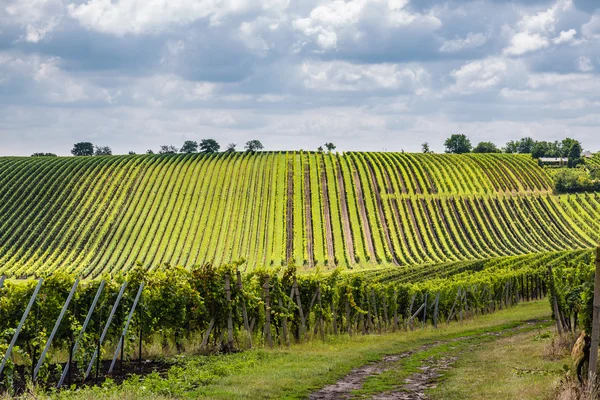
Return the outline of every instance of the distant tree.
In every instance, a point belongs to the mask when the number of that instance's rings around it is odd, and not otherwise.
[[[192,153],[196,153],[198,150],[198,143],[195,141],[191,141],[187,140],[189,141],[185,141],[181,149],[180,150],[181,153],[186,153],[188,154]]]
[[[515,143],[517,144],[516,153],[523,154],[530,154],[532,153],[535,142],[531,137],[525,137]]]
[[[216,153],[220,150],[220,146],[216,140],[212,139],[204,139],[200,141],[199,145],[199,149],[201,153]]]
[[[136,152],[134,151],[129,151],[128,154],[131,155],[136,155]]]
[[[79,142],[81,143],[76,143],[71,151],[72,155],[77,156],[93,156],[94,154],[94,146],[92,143],[88,142]]]
[[[463,134],[454,134],[445,141],[446,153],[460,154],[467,153],[471,152],[472,146],[470,140]]]
[[[329,143],[325,143],[325,146],[328,152],[331,152],[336,149],[336,145],[330,142]]]
[[[512,154],[517,153],[518,143],[515,141],[510,141],[506,143],[506,144],[502,149],[503,152],[506,153]]]
[[[490,142],[480,142],[473,150],[474,153],[500,153],[500,151],[494,143]]]
[[[533,146],[531,154],[533,158],[550,157],[561,157],[563,156],[561,143],[557,141],[553,142],[540,141],[536,141]]]
[[[426,142],[421,145],[422,151],[422,153],[427,154],[433,153],[431,152],[429,144],[430,143]]]
[[[324,151],[323,147],[321,146],[319,146],[317,150],[319,153],[323,153]]]
[[[112,151],[110,147],[106,146],[95,146],[95,150],[94,155],[97,156],[103,156],[112,155]]]
[[[232,153],[236,151],[236,148],[237,144],[233,143],[229,143],[225,151],[227,153]]]
[[[159,154],[176,154],[178,150],[177,149],[175,146],[169,145],[161,145],[160,148]]]
[[[259,140],[252,140],[247,142],[246,143],[245,148],[247,152],[255,152],[263,149],[264,148],[262,144]]]
[[[32,154],[32,157],[57,157],[57,155],[53,153],[43,153],[39,152],[41,153],[36,153]]]
[[[566,153],[566,157],[568,158],[568,166],[573,168],[580,164],[582,164],[585,162],[581,156],[583,150],[580,142],[575,140],[570,139],[566,139],[563,142],[563,153],[565,150],[564,148],[565,144],[570,145],[570,147]],[[572,142],[565,143],[566,140],[571,140]]]
[[[146,152],[147,155],[153,155],[155,154],[153,150],[152,149],[148,149]]]

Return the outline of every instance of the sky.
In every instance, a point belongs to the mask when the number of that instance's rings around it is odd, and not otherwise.
[[[600,0],[254,0],[0,0],[0,156],[51,152],[67,156],[75,142],[86,141],[112,148],[114,153],[142,152],[164,145],[180,146],[187,140],[216,139],[223,146],[235,142],[241,150],[247,140],[259,139],[267,150],[314,150],[325,142],[334,142],[340,151],[420,151],[422,142],[428,142],[434,151],[442,152],[445,138],[454,133],[465,133],[473,143],[492,141],[502,147],[507,141],[529,136],[537,140],[558,140],[568,136],[582,141],[585,149],[600,151]]]

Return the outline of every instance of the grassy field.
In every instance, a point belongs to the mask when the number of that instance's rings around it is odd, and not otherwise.
[[[442,383],[432,394],[438,398],[497,398],[509,398],[534,383],[536,389],[529,392],[534,398],[543,398],[558,378],[563,362],[545,362],[538,356],[546,342],[534,340],[540,329],[548,332],[549,308],[546,300],[526,303],[463,323],[431,329],[376,335],[332,338],[294,346],[288,349],[266,350],[254,350],[231,355],[207,357],[187,356],[163,378],[153,374],[143,380],[133,377],[120,386],[108,384],[104,387],[62,392],[60,398],[94,399],[149,398],[272,399],[305,399],[313,392],[340,379],[357,367],[381,360],[384,356],[417,350],[393,371],[368,378],[362,390],[353,392],[355,396],[370,395],[396,389],[402,386],[404,378],[418,369],[420,361],[443,354],[461,353],[454,369],[449,371]],[[513,366],[523,368],[543,368],[550,373],[522,377],[514,376]],[[422,346],[436,344],[425,351],[418,351]],[[527,360],[523,361],[523,354],[527,354]]]

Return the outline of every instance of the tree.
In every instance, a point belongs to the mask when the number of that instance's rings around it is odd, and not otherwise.
[[[131,155],[136,155],[136,152],[134,151],[129,151],[128,154]]]
[[[94,146],[92,143],[88,142],[78,142],[80,143],[76,143],[71,151],[72,155],[77,156],[93,156],[94,154]]]
[[[95,146],[95,151],[94,155],[97,156],[103,156],[112,155],[112,151],[110,147],[106,146]]]
[[[445,141],[446,153],[462,154],[471,152],[472,146],[470,140],[463,134],[454,134]]]
[[[155,154],[153,150],[152,149],[148,149],[146,152],[147,155],[153,155]]]
[[[433,153],[431,152],[429,144],[430,143],[426,142],[421,145],[422,151],[422,153],[427,154]]]
[[[330,143],[325,143],[325,147],[327,148],[328,152],[331,152],[336,149],[336,147],[333,143],[329,142]]]
[[[225,151],[227,153],[232,153],[236,151],[236,148],[237,144],[233,143],[229,143]]]
[[[199,144],[199,148],[201,153],[206,153],[204,154],[212,153],[216,153],[220,150],[220,145],[213,139],[203,139]]]
[[[189,141],[185,141],[180,151],[182,153],[188,153],[186,154],[195,153],[198,151],[198,143],[195,141],[191,141],[187,140]]]
[[[259,140],[252,140],[247,142],[246,143],[245,148],[247,152],[255,152],[263,149],[264,148],[262,144]]]
[[[517,142],[517,145],[516,152],[520,154],[530,154],[532,153],[535,142],[531,137],[525,137],[527,138],[523,138]]]
[[[169,145],[161,145],[160,148],[159,154],[175,154],[177,153],[177,149],[175,146]]]
[[[513,154],[518,152],[518,142],[514,141],[510,141],[503,147],[502,151],[505,153]]]
[[[321,146],[319,146],[317,150],[319,153],[323,153],[324,151],[323,147]]]
[[[500,153],[500,151],[494,143],[490,142],[480,142],[473,150],[474,153]]]
[[[562,157],[562,152],[561,143],[557,141],[553,142],[540,141],[536,141],[533,146],[531,153],[533,158],[550,157]]]
[[[32,157],[57,157],[57,155],[53,153],[43,153],[39,152],[41,153],[36,153],[32,154]]]

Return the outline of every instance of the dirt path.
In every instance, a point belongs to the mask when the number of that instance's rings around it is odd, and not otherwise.
[[[439,343],[433,343],[421,347],[417,350],[414,350],[395,355],[384,357],[380,362],[368,364],[364,366],[353,370],[346,376],[334,384],[325,387],[319,391],[310,395],[309,400],[322,400],[345,399],[350,398],[352,391],[360,389],[367,378],[373,375],[379,374],[393,368],[393,364],[403,359],[411,356],[418,351],[423,351]]]
[[[320,400],[353,399],[353,391],[361,389],[368,378],[396,368],[403,368],[396,363],[416,354],[437,346],[452,343],[456,343],[471,339],[478,338],[485,340],[490,337],[498,338],[517,334],[525,328],[535,326],[548,321],[535,319],[521,322],[518,326],[500,331],[487,332],[469,336],[465,336],[429,343],[412,350],[395,355],[386,356],[380,361],[368,364],[355,369],[334,384],[325,387],[309,396],[309,400]],[[406,378],[401,386],[394,390],[379,393],[372,395],[371,399],[378,400],[425,400],[429,398],[425,393],[425,391],[436,386],[436,382],[442,375],[444,371],[451,369],[453,365],[465,351],[471,351],[476,344],[470,344],[463,349],[452,355],[445,355],[441,357],[430,357],[421,362],[417,372]]]
[[[442,376],[442,372],[451,368],[453,364],[457,361],[458,357],[442,357],[438,359],[430,358],[419,368],[421,372],[415,374],[405,380],[405,383],[399,391],[388,392],[375,395],[371,399],[378,400],[424,400],[430,398],[425,394],[425,390],[436,387],[436,381]]]

